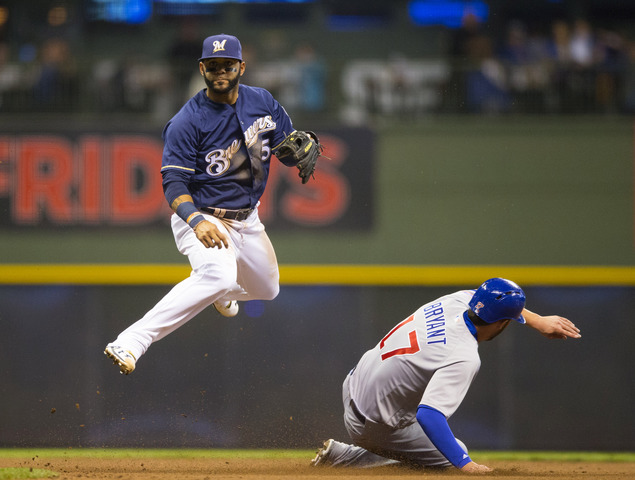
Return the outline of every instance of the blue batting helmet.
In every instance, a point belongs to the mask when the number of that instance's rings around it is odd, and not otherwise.
[[[500,320],[507,319],[512,319],[524,324],[525,320],[521,313],[524,308],[526,298],[522,289],[515,282],[501,278],[491,278],[483,283],[476,291],[469,303],[469,307],[479,318],[488,323],[493,323]]]

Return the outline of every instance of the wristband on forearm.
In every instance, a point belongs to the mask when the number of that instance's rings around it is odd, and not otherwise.
[[[192,229],[193,229],[200,223],[205,220],[204,216],[201,214],[192,202],[184,202],[177,206],[176,214],[187,223],[189,224]]]

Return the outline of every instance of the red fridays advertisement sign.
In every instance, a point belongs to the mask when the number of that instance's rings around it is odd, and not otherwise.
[[[12,134],[0,134],[0,224],[5,227],[92,227],[149,226],[166,224],[171,213],[163,194],[160,170],[163,144],[160,137],[144,133],[113,134],[94,132],[79,132]],[[353,230],[363,230],[371,227],[373,218],[374,134],[366,129],[347,128],[339,130],[317,132],[325,148],[314,178],[303,186],[297,175],[297,169],[286,167],[272,158],[269,180],[259,208],[260,217],[268,228],[326,228]]]

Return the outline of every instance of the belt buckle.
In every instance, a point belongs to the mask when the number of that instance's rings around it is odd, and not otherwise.
[[[241,221],[247,219],[254,209],[249,208],[234,210],[230,210],[221,208],[211,207],[207,207],[202,210],[208,211],[212,215],[220,219],[225,219]]]

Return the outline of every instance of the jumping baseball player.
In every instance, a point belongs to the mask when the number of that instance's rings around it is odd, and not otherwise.
[[[264,89],[239,84],[246,67],[239,40],[232,35],[221,34],[205,38],[198,66],[207,87],[191,98],[167,124],[163,130],[164,147],[161,171],[165,196],[174,213],[170,222],[178,250],[189,258],[192,274],[177,285],[142,318],[119,334],[116,340],[106,346],[105,353],[120,369],[122,374],[129,374],[135,369],[136,363],[151,345],[183,325],[212,303],[222,316],[233,317],[239,312],[238,301],[255,299],[272,300],[279,293],[279,272],[275,252],[259,218],[257,208],[267,181],[272,153],[286,166],[297,166],[303,185],[312,177],[322,148],[315,133],[294,130],[291,120],[282,106]]]
[[[459,407],[480,367],[478,343],[492,339],[502,332],[512,320],[530,325],[549,338],[580,338],[579,331],[571,321],[559,316],[541,316],[525,309],[525,294],[517,284],[503,278],[492,278],[483,283],[477,290],[460,291],[444,296],[424,305],[388,332],[374,348],[365,353],[343,382],[344,424],[355,446],[328,439],[312,461],[313,465],[372,467],[397,463],[423,467],[456,467],[467,473],[482,473],[492,471],[490,467],[475,463],[470,457],[464,444],[454,437],[447,420]]]

